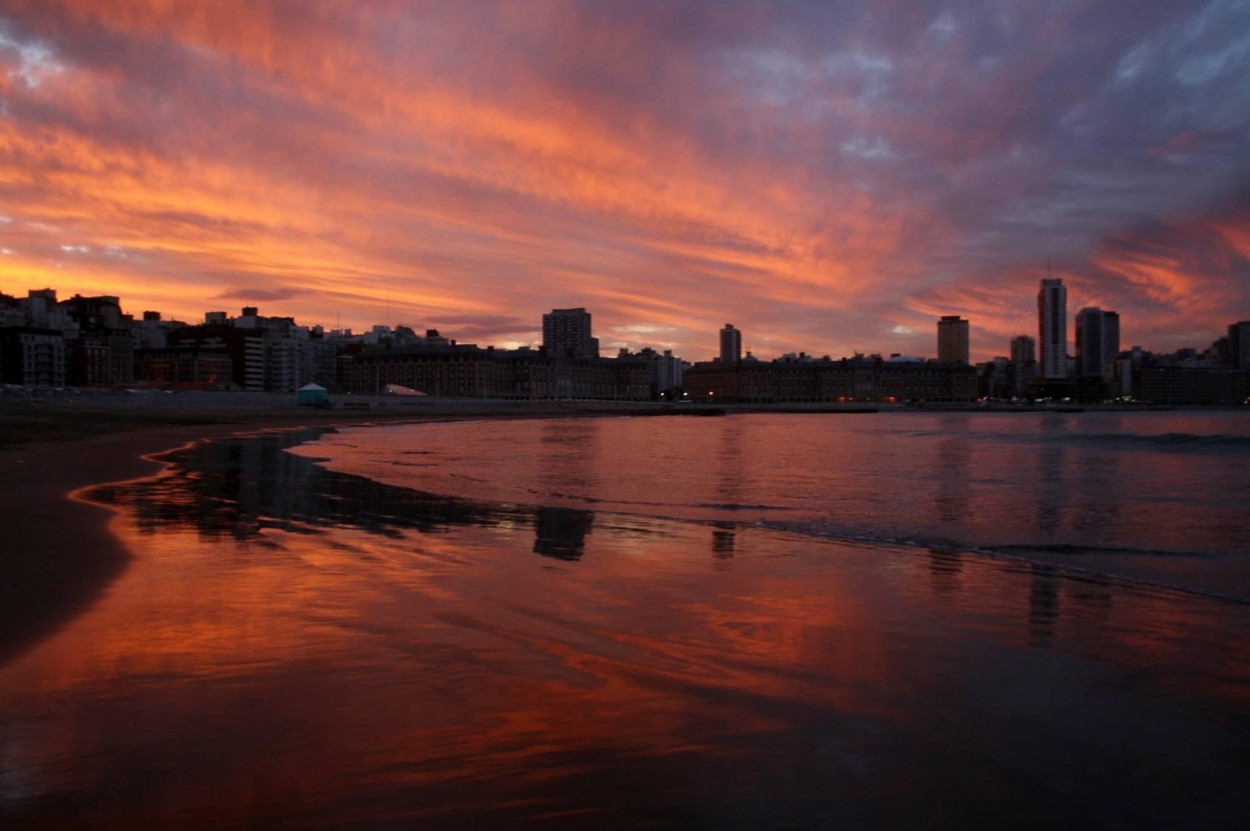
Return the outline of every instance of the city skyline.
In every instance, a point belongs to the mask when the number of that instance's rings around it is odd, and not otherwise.
[[[410,329],[415,334],[433,332],[438,340],[462,341],[467,345],[495,347],[499,344],[469,341],[453,330],[442,331],[415,321],[336,328],[318,320],[301,320],[287,313],[253,305],[238,308],[239,316],[225,309],[208,309],[183,321],[161,310],[146,308],[139,313],[120,295],[87,296],[80,292],[63,297],[59,286],[47,286],[18,294],[0,290],[0,294],[21,305],[35,295],[55,297],[54,304],[108,297],[118,300],[118,310],[136,325],[150,316],[167,324],[196,327],[209,323],[226,324],[239,317],[286,319],[299,328],[352,338]],[[578,357],[612,357],[616,351],[599,353],[599,340],[591,324],[592,312],[584,307],[550,310],[541,314],[536,341],[503,348],[536,349],[541,348]],[[945,315],[930,323],[937,325],[937,338],[929,337],[929,345],[909,354],[894,349],[870,350],[856,347],[836,357],[871,355],[890,357],[904,356],[943,362],[943,331],[953,328],[959,332],[949,346],[963,351],[976,328],[973,322],[956,315]],[[790,352],[757,355],[750,348],[749,333],[729,322],[715,332],[718,345],[713,354],[676,355],[690,363],[724,361],[729,354],[731,363],[747,355],[757,359],[773,360],[799,354],[815,356],[821,354],[801,347]],[[1049,290],[1058,290],[1061,298],[1057,306],[1063,345],[1058,362],[1066,367],[1068,359],[1077,358],[1081,348],[1077,318],[1089,309],[1066,309],[1066,289],[1061,278],[1043,278],[1038,285],[1038,301]],[[964,360],[958,354],[953,361],[978,365],[1010,355],[1016,363],[1020,338],[1032,341],[1034,350],[1043,350],[1038,328],[1045,329],[1048,316],[1039,305],[1034,314],[1032,335],[1023,332],[1011,335],[1007,342],[987,351],[991,358]],[[1243,321],[1229,321],[1209,333],[1199,333],[1196,340],[1173,351],[1203,352],[1231,335],[1231,327],[1248,325]],[[1105,355],[1108,362],[1130,345],[1121,341],[1119,312],[1092,309],[1114,321],[1114,350]],[[635,348],[662,352],[674,350],[641,341]],[[1149,343],[1131,345],[1152,352],[1157,350]],[[1064,367],[1055,377],[1066,377],[1069,371]],[[571,345],[582,341],[582,348]]]
[[[1202,346],[1250,313],[1250,38],[1250,10],[1223,2],[1166,4],[1127,15],[1105,4],[1077,3],[1051,12],[995,3],[992,14],[919,3],[903,7],[544,3],[455,7],[368,3],[192,7],[67,1],[7,4],[0,18],[0,291],[16,296],[43,285],[121,297],[193,323],[206,308],[256,306],[333,328],[414,324],[505,347],[540,343],[542,313],[580,305],[593,311],[604,354],[650,346],[701,360],[717,354],[717,331],[733,320],[755,354],[933,353],[933,322],[950,314],[968,318],[973,363],[1004,354],[1012,336],[1037,331],[1029,299],[1043,275],[1063,279],[1069,308],[1116,309],[1124,318],[1121,342],[1165,351]]]

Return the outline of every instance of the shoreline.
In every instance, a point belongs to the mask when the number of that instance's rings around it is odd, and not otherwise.
[[[10,662],[89,607],[127,567],[131,555],[108,527],[115,514],[109,508],[73,497],[85,487],[154,475],[161,465],[149,457],[191,442],[219,439],[246,432],[447,421],[645,415],[710,415],[707,407],[633,406],[572,402],[507,402],[503,405],[478,402],[435,402],[416,407],[391,407],[368,410],[322,410],[281,402],[258,407],[134,408],[124,402],[74,399],[40,402],[0,401],[0,506],[8,518],[4,555],[0,560],[0,665]],[[826,410],[778,408],[727,407],[715,414],[769,412],[812,413]],[[881,412],[905,411],[899,406]]]
[[[6,524],[5,555],[0,562],[0,666],[19,656],[91,606],[125,570],[132,555],[108,527],[116,514],[107,507],[76,498],[75,493],[90,486],[154,475],[162,466],[150,457],[193,441],[221,438],[241,430],[237,424],[152,426],[68,440],[37,441],[0,449],[0,503],[12,521]]]
[[[0,556],[0,666],[13,661],[90,607],[127,568],[132,555],[108,527],[115,514],[110,508],[74,497],[86,487],[155,475],[162,465],[151,457],[195,441],[210,441],[253,432],[485,419],[567,418],[657,413],[656,409],[573,402],[506,402],[442,401],[411,408],[394,406],[367,410],[325,410],[292,404],[287,396],[247,406],[210,406],[212,399],[196,401],[194,407],[163,406],[139,407],[127,399],[107,397],[42,400],[0,399],[0,510],[6,518],[4,554]]]
[[[483,414],[448,408],[444,411],[420,413],[329,413],[294,407],[256,412],[228,411],[216,413],[131,413],[70,406],[14,413],[13,408],[0,407],[0,508],[6,518],[4,554],[0,559],[0,665],[4,665],[28,651],[92,605],[127,568],[132,555],[108,527],[116,514],[109,508],[74,496],[87,487],[151,476],[159,472],[162,464],[151,457],[193,442],[216,440],[250,432],[386,423],[423,422],[481,418]]]

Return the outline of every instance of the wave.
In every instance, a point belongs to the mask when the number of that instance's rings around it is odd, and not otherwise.
[[[976,543],[947,537],[906,532],[898,532],[887,529],[856,527],[821,521],[796,522],[769,520],[760,520],[749,525],[771,530],[853,542],[1009,555],[1027,553],[1038,554],[1143,557],[1222,559],[1226,556],[1215,552],[1198,550],[1175,550],[1067,542],[1017,542],[997,544]]]
[[[1113,581],[1200,596],[1216,600],[1250,605],[1250,588],[1245,579],[1250,567],[1245,559],[1198,550],[1182,551],[1124,546],[1110,546],[1073,543],[1044,543],[972,544],[942,537],[895,533],[878,529],[862,529],[817,524],[762,521],[750,525],[768,530],[860,545],[923,549],[937,554],[985,556],[1035,567],[1055,568],[1101,581]],[[1184,561],[1204,567],[1177,573],[1168,564]]]
[[[1064,436],[1061,440],[1087,444],[1173,451],[1250,452],[1250,436],[1222,434],[1198,434],[1178,432],[1159,434],[1109,433],[1076,434]]]
[[[996,553],[1034,552],[1070,555],[1112,555],[1193,558],[1215,558],[1222,556],[1215,553],[1195,550],[1185,551],[1178,551],[1150,548],[1151,549],[1122,546],[1108,546],[1070,543],[1020,543],[977,547],[980,549]]]

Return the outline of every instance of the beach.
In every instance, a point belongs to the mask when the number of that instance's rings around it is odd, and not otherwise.
[[[75,499],[70,495],[86,486],[150,475],[161,467],[146,457],[195,441],[218,439],[238,432],[395,421],[415,421],[481,417],[483,409],[470,402],[426,407],[419,414],[397,408],[325,411],[269,399],[261,406],[219,406],[198,400],[193,406],[137,405],[128,399],[113,397],[43,401],[0,399],[0,506],[5,517],[5,555],[0,561],[0,664],[28,648],[86,607],[124,569],[129,556],[122,544],[107,528],[113,512],[99,505]]]
[[[407,406],[366,398],[370,406],[326,410],[292,404],[289,396],[192,394],[168,397],[157,393],[135,396],[102,395],[54,399],[0,398],[0,504],[5,516],[6,555],[0,561],[0,664],[20,653],[87,606],[125,567],[129,554],[107,527],[113,513],[102,506],[73,499],[70,494],[90,485],[129,479],[158,472],[160,464],[145,458],[193,441],[211,440],[249,431],[295,429],[300,427],[499,418],[576,417],[618,412],[654,411],[651,407],[533,402],[450,400]]]
[[[121,421],[117,429],[63,442],[19,443],[0,452],[12,532],[41,563],[5,589],[25,596],[26,618],[4,629],[8,653],[0,672],[0,704],[10,728],[0,755],[0,820],[18,827],[553,828],[1093,827],[1217,826],[1243,813],[1250,659],[1241,644],[1250,616],[1244,604],[931,540],[921,545],[897,515],[871,538],[865,523],[890,517],[854,513],[855,498],[910,481],[917,521],[974,535],[1001,474],[981,462],[1015,448],[1009,467],[1035,465],[1059,486],[1018,529],[1084,529],[1094,516],[1115,521],[1138,511],[1126,499],[1149,484],[1132,472],[1162,462],[1170,477],[1223,459],[1196,440],[1103,450],[1106,420],[980,420],[959,414],[842,417],[745,415],[719,419],[529,419],[511,424],[450,411],[415,425],[297,411],[233,416],[202,424]],[[812,519],[803,499],[834,486],[841,527]],[[1109,451],[1136,488],[1122,493],[1090,468]],[[817,457],[821,441],[841,448],[834,469],[785,461]],[[1138,434],[1170,430],[1176,422],[1128,421]],[[29,488],[14,487],[30,464],[47,473]],[[658,492],[643,469],[659,469],[670,490]],[[1221,421],[1188,420],[1189,429],[1226,430]],[[65,500],[64,492],[86,487],[90,502]],[[1121,549],[1102,558],[1152,556]],[[680,467],[691,452],[708,462]]]
[[[103,507],[70,498],[72,492],[89,485],[147,475],[159,470],[159,464],[143,457],[191,441],[224,435],[239,428],[225,425],[144,426],[140,428],[68,440],[37,441],[0,449],[0,479],[3,483],[5,554],[0,566],[0,663],[20,653],[87,606],[125,566],[129,556],[121,542],[107,531],[112,512]]]

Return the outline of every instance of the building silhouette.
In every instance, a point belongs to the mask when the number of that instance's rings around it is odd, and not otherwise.
[[[719,362],[727,364],[735,365],[741,361],[742,354],[741,339],[741,332],[732,325],[727,323],[720,331],[720,342]]]
[[[948,315],[940,318],[937,325],[938,353],[938,361],[942,363],[969,363],[969,322],[956,315]]]
[[[599,345],[597,339],[592,336],[591,314],[581,307],[564,309],[555,309],[551,312],[543,315],[543,345],[549,355],[556,357],[595,358],[599,357]]]
[[[1112,311],[1103,311],[1104,359],[1108,367],[1115,361],[1120,351],[1120,316],[1118,312]]]
[[[1038,343],[1040,350],[1041,379],[1046,380],[1064,380],[1067,376],[1066,331],[1066,290],[1060,278],[1045,278],[1041,282],[1037,298],[1038,304],[1039,336]]]
[[[684,387],[691,400],[709,402],[765,404],[900,401],[974,401],[977,395],[977,369],[966,364],[945,364],[934,361],[884,360],[878,356],[835,359],[797,355],[764,362],[750,357],[734,364],[720,360],[697,363],[684,374]]]
[[[1012,338],[1010,342],[1010,359],[1012,363],[1021,366],[1036,361],[1036,340],[1028,335],[1019,335]]]
[[[349,368],[348,391],[358,394],[380,395],[389,384],[410,388],[435,397],[541,400],[569,399],[646,401],[652,398],[652,364],[642,356],[615,358],[553,356],[547,352],[527,348],[507,350],[448,342],[399,347],[376,346],[354,354]]]
[[[1106,367],[1106,337],[1103,311],[1096,307],[1085,307],[1077,311],[1075,318],[1075,347],[1077,367],[1077,377],[1082,378],[1100,378],[1104,376]]]
[[[1231,324],[1228,328],[1228,365],[1240,369],[1250,369],[1250,321],[1242,321]]]

